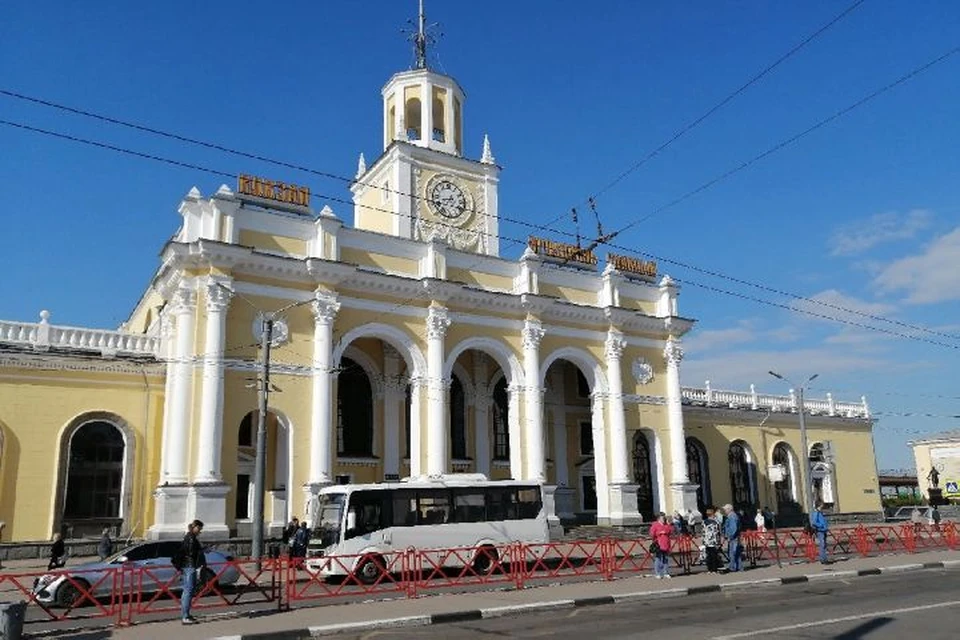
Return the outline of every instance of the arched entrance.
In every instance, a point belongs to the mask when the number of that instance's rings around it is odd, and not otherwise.
[[[772,456],[772,464],[780,466],[783,470],[782,479],[774,483],[775,494],[777,503],[777,509],[779,513],[800,511],[798,500],[796,467],[795,462],[796,458],[791,448],[785,442],[780,442],[774,448]]]
[[[686,452],[689,481],[697,485],[697,498],[698,508],[701,513],[705,512],[706,507],[711,505],[711,499],[708,458],[705,446],[696,437],[687,437],[686,442]]]
[[[815,502],[821,502],[826,509],[836,509],[835,480],[831,465],[829,472],[824,475],[812,478],[812,483]],[[825,458],[824,447],[822,443],[816,442],[810,446],[810,453],[809,458],[811,470],[817,465],[824,466],[830,466]]]
[[[754,459],[746,443],[738,440],[730,444],[728,452],[728,457],[731,491],[733,506],[747,514],[752,514],[756,508],[758,500],[756,490],[756,476]]]
[[[62,516],[62,527],[68,536],[77,537],[88,535],[98,535],[102,529],[108,527],[119,533],[124,515],[124,506],[126,447],[124,434],[116,424],[105,420],[91,420],[80,425],[70,436],[67,444],[65,480]]]
[[[637,501],[638,511],[645,521],[649,522],[653,520],[655,507],[653,465],[650,444],[645,433],[637,432],[634,437],[632,454],[633,460],[634,482],[637,486]]]
[[[265,462],[264,515],[265,521],[273,530],[286,522],[289,516],[287,498],[290,468],[290,441],[289,424],[275,412],[268,411],[265,418],[266,437]],[[233,496],[234,502],[234,519],[238,533],[242,535],[248,534],[254,512],[254,500],[257,489],[255,480],[257,433],[259,426],[259,411],[251,411],[244,416],[237,429],[236,473]]]
[[[354,360],[344,357],[340,364],[337,385],[336,429],[337,453],[339,457],[369,458],[374,456],[374,432],[373,387],[366,371]]]

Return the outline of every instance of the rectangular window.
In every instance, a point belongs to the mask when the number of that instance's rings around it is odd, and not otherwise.
[[[240,520],[249,518],[249,510],[248,512],[251,479],[249,474],[238,474],[237,479],[237,494],[235,512],[235,518]]]
[[[520,519],[535,519],[539,514],[541,510],[541,497],[539,487],[522,487],[517,490],[518,502],[518,511]]]
[[[450,522],[451,509],[450,498],[450,492],[445,489],[437,489],[435,490],[423,490],[418,492],[419,504],[420,524],[432,525]]]
[[[594,455],[594,449],[592,427],[592,423],[584,421],[585,422],[580,422],[579,428],[580,455]]]
[[[414,526],[418,524],[418,514],[416,494],[413,490],[397,490],[392,492],[393,522],[394,526]]]
[[[343,475],[335,475],[335,483],[339,485],[344,485],[351,484],[352,480],[352,476],[348,474]]]
[[[486,507],[484,494],[482,490],[468,489],[457,489],[454,493],[454,520],[459,523],[464,522],[484,522],[486,519]]]
[[[515,520],[519,518],[516,489],[511,487],[498,488],[489,488],[486,493],[487,507],[487,516],[489,521],[511,520]]]
[[[385,500],[389,497],[387,492],[379,491],[359,491],[351,494],[349,501],[349,510],[355,514],[355,527],[352,531],[348,531],[346,537],[362,536],[382,529],[387,525],[385,514]]]
[[[594,476],[584,476],[582,479],[582,493],[583,507],[585,511],[597,511],[597,505],[596,480]]]

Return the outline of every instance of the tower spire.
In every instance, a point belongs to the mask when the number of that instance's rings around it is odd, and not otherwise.
[[[416,64],[416,69],[424,69],[427,67],[426,56],[427,44],[426,25],[423,0],[419,0],[418,29],[414,39],[415,46]]]

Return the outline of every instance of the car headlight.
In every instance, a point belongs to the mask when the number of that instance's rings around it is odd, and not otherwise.
[[[56,580],[57,576],[47,574],[49,575],[44,575],[39,578],[37,582],[37,587],[45,587],[47,586]]]

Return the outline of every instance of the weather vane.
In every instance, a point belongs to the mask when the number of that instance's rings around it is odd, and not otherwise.
[[[415,69],[426,69],[428,65],[427,62],[427,46],[436,43],[439,37],[442,37],[443,33],[435,33],[435,29],[439,26],[439,23],[427,24],[424,9],[424,5],[423,0],[419,0],[419,9],[418,20],[416,24],[411,20],[406,21],[412,28],[401,31],[407,34],[408,40],[413,42],[415,58]]]

